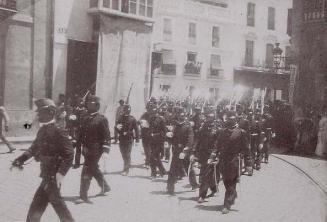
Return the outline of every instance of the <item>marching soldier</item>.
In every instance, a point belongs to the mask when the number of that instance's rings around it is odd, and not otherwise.
[[[195,146],[196,151],[195,152],[201,166],[200,169],[200,180],[201,185],[199,191],[199,198],[197,202],[202,203],[207,196],[207,192],[210,187],[211,193],[209,196],[213,196],[217,191],[217,187],[219,180],[220,175],[216,165],[209,165],[208,162],[211,154],[214,150],[214,145],[218,134],[221,129],[218,122],[216,121],[213,113],[207,114],[207,116],[205,121],[201,127],[199,133],[199,138],[198,142]]]
[[[260,145],[261,141],[261,129],[260,114],[258,113],[256,113],[253,118],[250,125],[250,142],[252,157],[254,161],[254,165],[253,168],[257,170],[260,170],[261,166],[262,154],[262,146]],[[248,175],[252,175],[251,173]]]
[[[168,175],[167,186],[167,192],[170,194],[174,194],[175,188],[175,182],[176,184],[178,174],[180,170],[184,169],[183,162],[184,157],[185,159],[185,153],[190,152],[192,147],[194,138],[194,134],[190,123],[186,121],[185,113],[182,107],[178,107],[176,111],[176,124],[174,128],[173,132],[168,132],[167,135],[168,137],[172,138],[172,159]]]
[[[131,109],[130,105],[124,105],[123,110],[123,115],[119,118],[115,127],[118,133],[119,145],[120,150],[124,163],[123,175],[128,175],[131,163],[131,152],[134,139],[134,133],[135,135],[135,139],[137,144],[139,141],[139,131],[136,119],[132,116],[130,115]]]
[[[164,142],[166,134],[166,127],[164,118],[157,113],[157,109],[154,104],[153,106],[149,107],[150,116],[149,127],[150,141],[151,153],[150,157],[151,177],[155,178],[157,174],[157,168],[158,168],[160,176],[166,175],[166,171],[161,161],[160,155],[162,151],[164,148]]]
[[[6,144],[8,148],[10,153],[11,153],[16,149],[13,146],[6,138],[3,134],[2,131],[2,121],[4,118],[4,128],[7,133],[9,130],[9,116],[6,110],[3,106],[0,106],[0,139]]]
[[[89,96],[86,102],[86,106],[88,115],[84,120],[82,128],[81,137],[83,145],[82,153],[84,157],[84,163],[81,176],[80,197],[76,202],[76,204],[84,203],[92,203],[88,198],[88,192],[92,178],[94,177],[99,185],[101,190],[98,195],[104,195],[111,190],[102,173],[99,168],[98,163],[104,151],[105,152],[109,153],[110,145],[110,134],[108,121],[105,116],[104,116],[98,112],[100,107],[99,97]]]
[[[274,120],[271,114],[267,113],[266,112],[263,116],[262,123],[262,128],[264,135],[263,148],[262,153],[263,151],[264,161],[266,163],[268,163],[269,155],[269,151],[274,135]]]
[[[116,110],[115,120],[115,124],[117,124],[117,122],[120,118],[123,115],[124,111],[123,112],[125,101],[122,99],[119,100],[119,105]],[[114,143],[116,144],[118,140],[118,131],[117,133],[116,129],[114,129]]]
[[[150,140],[150,136],[149,123],[150,119],[149,106],[146,107],[147,111],[141,116],[139,123],[140,123],[141,133],[142,144],[143,146],[145,157],[145,162],[144,166],[148,168],[150,164],[150,157],[151,153]]]
[[[55,115],[56,107],[53,101],[49,99],[40,99],[34,102],[37,106],[38,118],[41,126],[37,134],[37,136],[30,148],[20,156],[16,158],[12,164],[15,167],[21,168],[25,161],[26,161],[32,157],[41,164],[41,175],[42,181],[34,196],[34,197],[29,209],[26,221],[29,222],[39,222],[48,204],[50,202],[62,222],[73,222],[74,220],[71,214],[61,196],[60,192],[61,184],[73,161],[74,153],[72,144],[66,132],[55,124]]]
[[[217,156],[219,160],[219,165],[222,176],[223,181],[226,191],[225,190],[224,207],[221,213],[225,214],[228,213],[231,207],[234,203],[237,196],[236,188],[236,184],[239,180],[241,175],[240,170],[240,164],[239,153],[243,154],[245,158],[245,166],[249,165],[251,157],[249,146],[246,135],[244,130],[240,129],[237,124],[235,116],[227,117],[225,124],[225,129],[219,133],[215,146],[216,148],[216,152],[214,152],[212,156]]]

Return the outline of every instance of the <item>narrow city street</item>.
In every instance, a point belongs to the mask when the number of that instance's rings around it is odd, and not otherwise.
[[[153,180],[149,179],[150,171],[142,167],[143,159],[142,146],[139,144],[133,147],[133,154],[132,158],[133,168],[128,176],[119,175],[122,168],[122,161],[117,144],[113,146],[109,155],[104,155],[104,159],[100,161],[102,170],[107,172],[106,177],[112,189],[107,196],[99,197],[94,196],[100,190],[93,179],[89,194],[93,204],[74,205],[74,200],[78,197],[79,191],[81,168],[70,170],[65,179],[62,192],[68,206],[77,222],[105,222],[112,221],[127,222],[131,221],[135,222],[154,221],[158,222],[227,221],[258,222],[262,221],[269,222],[283,221],[288,222],[326,222],[327,217],[326,213],[327,203],[325,194],[306,176],[293,166],[275,157],[271,157],[269,164],[264,164],[259,172],[255,171],[254,177],[242,176],[241,181],[237,188],[238,192],[238,198],[230,213],[224,216],[221,212],[224,195],[224,188],[222,183],[219,184],[219,194],[202,204],[197,203],[197,190],[193,192],[185,179],[178,182],[175,196],[168,196],[165,191],[167,177]],[[39,176],[39,164],[34,161],[27,161],[23,171],[15,169],[10,172],[9,168],[12,160],[27,148],[29,144],[22,144],[14,154],[1,153],[0,158],[0,187],[1,197],[0,222],[12,222],[25,221],[29,205],[40,181]],[[49,205],[41,221],[52,222],[59,221],[52,207]],[[6,148],[2,144],[0,148],[1,152],[5,152]]]

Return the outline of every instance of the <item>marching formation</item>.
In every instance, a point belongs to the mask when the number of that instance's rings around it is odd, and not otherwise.
[[[74,220],[63,200],[60,193],[60,187],[63,179],[70,167],[77,169],[81,164],[81,155],[83,155],[84,162],[81,175],[80,197],[75,204],[92,203],[88,197],[88,190],[93,176],[101,189],[99,195],[104,195],[111,190],[100,169],[98,164],[102,154],[110,151],[111,141],[118,142],[123,161],[122,175],[127,176],[131,165],[131,153],[134,142],[138,143],[141,138],[144,151],[145,159],[144,166],[150,170],[149,175],[152,178],[168,176],[166,188],[168,194],[174,195],[176,182],[186,176],[193,190],[198,189],[198,202],[202,203],[206,198],[211,197],[218,191],[218,185],[221,180],[226,189],[225,194],[223,213],[229,212],[237,197],[236,186],[243,174],[252,176],[255,170],[260,170],[262,162],[268,163],[269,157],[269,149],[274,135],[274,121],[268,106],[261,109],[248,108],[246,105],[222,103],[214,105],[207,101],[200,99],[193,101],[187,99],[180,101],[167,98],[150,98],[146,106],[146,110],[139,120],[131,115],[131,107],[122,100],[117,111],[114,136],[111,137],[108,120],[105,116],[99,113],[100,101],[98,97],[89,94],[85,99],[77,99],[72,105],[56,106],[51,99],[41,99],[36,101],[37,110],[40,128],[35,140],[29,149],[13,161],[12,166],[22,168],[25,161],[32,157],[41,164],[41,174],[42,182],[36,192],[30,207],[27,218],[28,222],[39,221],[49,202],[53,206],[61,221],[70,222]],[[163,161],[169,162],[169,169],[165,169]],[[199,175],[196,169],[200,169]]]

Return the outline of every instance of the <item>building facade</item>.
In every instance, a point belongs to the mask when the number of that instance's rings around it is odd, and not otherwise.
[[[311,108],[319,112],[327,110],[327,30],[327,1],[325,0],[312,1],[308,0],[299,0],[297,1],[293,1],[292,20],[292,44],[295,54],[297,71],[294,77],[295,84],[294,99],[294,107]]]
[[[251,88],[263,88],[268,87],[259,82],[252,83],[259,80],[252,77],[257,72],[270,75],[278,73],[271,73],[274,64],[272,51],[275,47],[275,43],[279,43],[284,52],[290,52],[290,38],[287,34],[288,9],[292,7],[291,0],[284,1],[262,0],[258,1],[224,0],[214,0],[210,1],[194,0],[172,1],[162,0],[157,3],[153,40],[152,68],[153,72],[153,94],[160,94],[168,89],[175,94],[195,93],[212,97],[221,97],[232,88],[233,84],[244,84]],[[290,80],[284,76],[274,84],[286,82],[281,89],[272,90],[273,98],[288,98],[287,84]],[[251,79],[246,81],[243,79]]]
[[[52,45],[51,36],[53,24],[51,18],[53,4],[51,0],[42,0],[38,1],[30,0],[8,0],[4,1],[0,1],[0,94],[0,105],[4,105],[8,111],[11,121],[10,128],[13,129],[9,132],[9,136],[30,135],[34,134],[35,130],[26,130],[23,125],[34,121],[33,98],[47,97],[51,96],[51,88],[52,74],[51,67],[52,61],[51,57]]]
[[[23,124],[34,122],[34,99],[44,97],[52,98],[55,102],[64,95],[68,99],[77,95],[83,96],[89,91],[95,94],[101,98],[101,111],[108,117],[112,128],[114,124],[115,111],[120,99],[128,100],[132,107],[132,114],[139,117],[143,111],[149,95],[150,75],[151,41],[154,0],[39,0],[24,0],[14,1],[0,1],[0,29],[0,68],[1,72],[0,105],[4,104],[9,111],[11,118],[11,136],[33,135],[38,128],[33,126],[31,130],[25,130]]]

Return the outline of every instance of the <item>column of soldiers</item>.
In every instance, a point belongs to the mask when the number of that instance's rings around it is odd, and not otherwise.
[[[224,204],[223,213],[228,213],[237,196],[236,185],[240,180],[241,174],[253,175],[253,169],[260,170],[262,161],[268,164],[269,150],[274,134],[273,119],[266,109],[263,115],[258,108],[255,112],[237,105],[234,109],[229,109],[224,106],[213,106],[202,101],[197,103],[186,101],[176,101],[151,98],[147,106],[147,110],[142,116],[140,122],[141,129],[146,158],[146,165],[149,159],[154,161],[150,161],[151,171],[151,177],[156,177],[158,168],[160,176],[165,172],[158,155],[159,149],[164,153],[164,143],[170,144],[172,152],[171,162],[167,181],[167,192],[174,195],[175,189],[175,183],[182,177],[187,176],[192,189],[199,188],[199,192],[198,203],[204,202],[205,198],[213,196],[218,190],[218,184],[221,179],[226,189]],[[198,182],[194,171],[195,161],[200,169],[199,180]],[[155,144],[147,146],[150,142],[152,137],[155,137]],[[209,188],[211,193],[207,195]]]
[[[131,108],[128,104],[122,105],[121,112],[115,123],[115,137],[111,138],[108,121],[105,116],[99,113],[100,102],[98,97],[90,95],[87,100],[77,99],[66,116],[66,126],[68,130],[63,130],[55,124],[56,120],[56,106],[52,100],[46,99],[37,100],[35,103],[38,108],[38,118],[41,126],[36,138],[31,147],[23,154],[14,160],[12,166],[21,168],[28,159],[33,157],[41,163],[41,175],[43,179],[30,207],[27,221],[39,221],[48,203],[51,203],[62,221],[74,221],[60,194],[60,186],[65,175],[71,166],[77,168],[81,165],[80,160],[82,154],[84,158],[79,198],[76,203],[91,203],[87,194],[93,176],[101,189],[99,195],[104,195],[111,190],[100,169],[98,163],[104,152],[110,153],[111,139],[118,140],[123,162],[123,175],[128,175],[131,164],[131,153],[134,141],[138,142],[141,137],[145,156],[145,166],[150,167],[150,178],[168,176],[166,189],[169,194],[174,195],[176,182],[186,176],[193,190],[199,188],[198,202],[202,203],[206,198],[213,196],[218,190],[218,184],[221,179],[226,189],[223,213],[228,213],[237,196],[236,188],[245,167],[245,174],[253,175],[253,169],[260,170],[262,159],[268,164],[269,148],[273,135],[273,119],[269,113],[259,114],[243,109],[228,110],[223,106],[213,106],[209,103],[202,101],[193,102],[151,98],[146,107],[146,111],[138,122],[131,114]],[[165,169],[161,159],[170,160],[169,170]],[[195,170],[197,164],[200,169],[199,180],[197,180]],[[209,188],[212,192],[207,195]],[[138,131],[141,127],[141,135]]]

